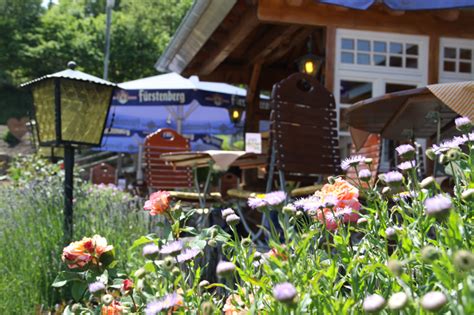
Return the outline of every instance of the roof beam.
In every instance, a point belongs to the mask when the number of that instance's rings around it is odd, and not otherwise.
[[[260,41],[250,49],[247,55],[250,62],[252,64],[265,62],[265,58],[278,48],[281,44],[297,32],[301,27],[297,25],[291,25],[289,26],[274,26],[272,30],[265,34],[261,41]]]
[[[474,17],[474,13],[469,10],[462,10],[454,22],[448,22],[440,23],[439,15],[439,11],[408,11],[404,14],[400,16],[394,16],[380,10],[373,9],[365,10],[355,10],[341,11],[337,9],[337,6],[318,3],[314,1],[307,1],[302,5],[297,7],[288,5],[285,0],[259,0],[258,11],[258,17],[262,22],[275,23],[284,23],[323,26],[331,26],[343,28],[384,31],[414,34],[435,34],[441,36],[451,36],[469,38],[474,38],[474,23],[472,23]],[[447,18],[454,19],[456,15],[454,13]]]
[[[219,44],[210,52],[208,61],[201,67],[197,73],[200,75],[208,74],[214,71],[229,55],[258,25],[259,23],[254,9],[248,9],[241,18],[238,26],[234,28],[229,33],[225,40]]]

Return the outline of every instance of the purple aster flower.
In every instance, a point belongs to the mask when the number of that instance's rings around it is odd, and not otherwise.
[[[413,153],[415,152],[415,148],[412,145],[408,144],[404,144],[397,147],[396,150],[399,156],[403,156],[409,153]]]
[[[226,223],[230,225],[237,225],[240,221],[240,217],[238,215],[234,214],[231,214],[226,217]]]
[[[88,288],[90,293],[96,293],[105,290],[105,284],[103,282],[99,281],[88,284]]]
[[[455,119],[455,124],[457,128],[471,127],[472,123],[468,117],[460,117]]]
[[[267,205],[273,206],[278,205],[285,201],[286,199],[286,193],[283,191],[274,191],[276,192],[272,192],[265,194],[264,201],[265,201]]]
[[[216,268],[216,272],[218,276],[225,276],[231,274],[235,271],[236,267],[232,262],[224,261],[220,261],[222,262],[219,262]]]
[[[226,217],[232,214],[235,214],[234,210],[230,208],[227,208],[223,210],[222,209],[221,214],[223,219],[226,219]]]
[[[402,182],[403,180],[403,176],[400,172],[396,171],[390,171],[392,172],[385,173],[383,177],[383,180],[388,184],[398,184]]]
[[[359,165],[363,162],[365,161],[365,157],[360,155],[357,155],[349,157],[342,161],[341,165],[341,169],[345,171],[346,171],[351,167],[355,167]]]
[[[460,145],[464,144],[466,142],[463,137],[455,137],[452,139],[443,141],[438,145],[434,144],[432,147],[433,152],[437,155],[438,155],[447,151],[451,149],[458,148],[459,150]]]
[[[416,161],[414,160],[410,160],[412,161],[406,161],[401,163],[397,166],[399,170],[405,171],[410,170],[416,167]]]
[[[426,214],[429,216],[433,216],[440,219],[445,217],[449,212],[452,206],[452,202],[450,197],[447,195],[438,194],[433,197],[429,198],[426,199],[424,203]]]
[[[295,287],[290,283],[289,282],[286,282],[275,285],[273,289],[273,295],[276,300],[283,303],[292,303],[297,295],[297,291]]]
[[[146,315],[155,315],[159,313],[163,310],[166,310],[181,304],[182,300],[182,298],[175,292],[167,295],[162,298],[162,299],[150,302],[147,305],[145,312]]]
[[[337,205],[339,201],[337,197],[333,195],[328,195],[323,198],[322,206],[325,208],[331,208]]]
[[[367,169],[363,169],[359,171],[359,178],[364,181],[368,180],[367,181],[371,179],[372,175],[371,171]]]
[[[177,240],[169,243],[165,245],[161,248],[160,253],[164,255],[177,255],[183,248],[183,243],[181,240]]]
[[[261,196],[256,196],[258,197],[250,197],[247,202],[249,207],[253,209],[255,209],[266,206],[267,205],[265,201]]]
[[[180,263],[192,260],[193,259],[201,252],[199,249],[190,248],[186,248],[182,253],[177,256],[177,261]]]
[[[159,247],[157,245],[153,244],[148,244],[143,247],[143,251],[142,252],[143,256],[148,257],[156,256],[157,255],[159,251]]]
[[[305,211],[309,211],[313,210],[315,211],[321,208],[322,204],[320,198],[316,196],[309,196],[311,197],[304,198],[297,200],[294,204],[297,209],[302,209]]]

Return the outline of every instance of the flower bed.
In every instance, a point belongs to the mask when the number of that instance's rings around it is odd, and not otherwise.
[[[166,233],[161,239],[152,234],[138,238],[129,249],[141,257],[132,273],[124,274],[116,265],[111,245],[98,235],[66,246],[62,258],[68,269],[59,274],[53,286],[70,289],[73,297],[64,310],[65,314],[109,314],[144,313],[148,315],[177,313],[198,314],[331,314],[385,313],[422,314],[432,312],[446,312],[454,314],[474,314],[474,257],[473,253],[474,159],[472,124],[464,118],[455,122],[463,135],[435,146],[426,153],[429,158],[439,160],[452,175],[455,184],[452,193],[444,192],[433,178],[418,179],[414,147],[408,144],[396,148],[400,161],[397,170],[371,179],[372,161],[358,155],[342,162],[344,170],[355,169],[356,178],[333,177],[313,196],[288,203],[284,191],[250,197],[248,205],[270,218],[271,211],[277,214],[277,219],[269,221],[264,233],[268,247],[265,251],[257,247],[251,239],[240,236],[236,230],[241,219],[230,207],[221,211],[227,227],[213,226],[201,230],[188,226],[187,222],[197,210],[183,210],[180,205],[170,202],[168,192],[155,192],[144,205],[150,215],[165,218],[167,223],[160,226]],[[222,259],[215,269],[219,282],[210,282],[202,277],[207,266],[196,262],[209,248],[221,247]],[[186,243],[182,237],[183,233],[195,236]]]

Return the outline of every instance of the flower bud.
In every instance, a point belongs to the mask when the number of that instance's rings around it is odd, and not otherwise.
[[[216,271],[217,275],[222,277],[230,275],[235,271],[236,267],[232,262],[224,261],[220,261],[222,262],[219,262],[216,268]]]
[[[142,267],[135,271],[134,275],[135,277],[141,279],[139,278],[143,278],[146,275],[147,271]]]
[[[430,148],[426,150],[425,154],[427,158],[433,161],[436,159],[436,155],[433,149]]]
[[[370,166],[373,162],[373,159],[371,158],[365,158],[364,162],[365,164]]]
[[[435,188],[436,186],[436,182],[434,178],[435,177],[430,176],[423,179],[420,184],[421,188],[429,189],[431,188]]]
[[[296,211],[295,215],[298,219],[299,218],[303,216],[303,212],[299,210],[297,211]]]
[[[297,295],[297,291],[295,287],[291,283],[287,282],[283,283],[281,283],[276,285],[273,289],[273,294],[274,298],[278,301],[286,304],[290,304],[294,302]]]
[[[445,154],[441,154],[439,157],[439,163],[443,165],[446,165],[449,161],[449,160]]]
[[[461,196],[463,200],[468,201],[473,201],[474,199],[474,189],[470,188],[462,192]]]
[[[215,228],[212,229],[210,234],[211,238],[216,238],[218,234],[218,230]]]
[[[389,260],[387,264],[388,269],[389,269],[394,276],[400,276],[403,272],[403,264],[398,260]]]
[[[231,214],[226,217],[226,223],[231,226],[233,226],[237,225],[240,221],[240,217],[235,214]]]
[[[209,246],[214,248],[217,247],[217,241],[213,239],[209,240],[207,241],[209,242],[207,242]]]
[[[368,313],[377,313],[381,311],[385,306],[386,302],[384,298],[381,296],[377,294],[373,294],[368,296],[364,299],[363,306],[364,311]]]
[[[287,205],[282,208],[282,212],[287,215],[292,216],[296,214],[296,210],[297,211],[295,206],[291,204],[289,204]]]
[[[450,149],[446,154],[448,160],[451,161],[455,161],[459,159],[460,155],[460,150],[455,148],[454,149]]]
[[[390,298],[388,302],[388,307],[392,310],[399,310],[403,308],[407,305],[408,301],[408,296],[403,292],[400,292],[393,294]]]
[[[175,265],[176,261],[174,257],[170,256],[167,256],[163,261],[163,266],[165,270],[171,271]]]
[[[460,250],[455,253],[454,258],[454,264],[457,268],[458,269],[462,271],[469,271],[473,269],[474,269],[474,254],[466,250]]]
[[[441,292],[436,291],[432,291],[424,295],[420,301],[421,307],[428,311],[435,312],[441,309],[447,302],[447,298],[445,294]]]
[[[114,301],[114,297],[113,296],[109,294],[106,294],[102,296],[101,301],[104,305],[108,306],[109,305]]]
[[[225,219],[230,215],[234,214],[235,216],[235,214],[234,210],[230,208],[225,208],[227,209],[222,210],[221,215],[222,213],[222,218]]]
[[[385,231],[386,237],[388,240],[396,240],[397,238],[397,233],[396,229],[392,227],[388,227]]]
[[[177,276],[181,275],[181,270],[177,267],[176,266],[174,267],[173,268],[171,272],[172,273],[174,277],[179,277]]]
[[[203,281],[200,281],[199,285],[198,283],[199,288],[206,289],[204,288],[210,285],[209,281],[205,280],[201,280]]]
[[[246,248],[250,247],[253,243],[251,239],[249,238],[243,238],[241,242],[241,245],[245,248]]]
[[[423,247],[421,251],[421,255],[422,259],[425,263],[430,263],[437,259],[438,259],[439,255],[440,255],[439,250],[435,247],[431,245],[426,245],[428,246]]]
[[[391,194],[391,188],[389,187],[384,187],[382,190],[382,194],[385,196],[390,196]]]

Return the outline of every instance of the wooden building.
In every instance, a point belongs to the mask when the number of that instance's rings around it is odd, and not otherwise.
[[[376,3],[366,10],[356,10],[334,5],[322,4],[315,0],[198,0],[191,8],[171,42],[156,64],[157,70],[165,72],[174,71],[186,76],[197,75],[204,80],[225,82],[233,84],[245,84],[248,88],[247,131],[258,131],[261,121],[268,119],[269,109],[258,105],[258,93],[271,90],[273,84],[299,70],[299,62],[303,56],[310,54],[323,61],[317,78],[335,95],[340,117],[345,109],[357,101],[391,92],[423,86],[434,83],[474,79],[474,9],[455,9],[411,11],[395,11],[380,3]],[[346,126],[340,121],[340,143],[343,156],[348,154],[351,140]]]

